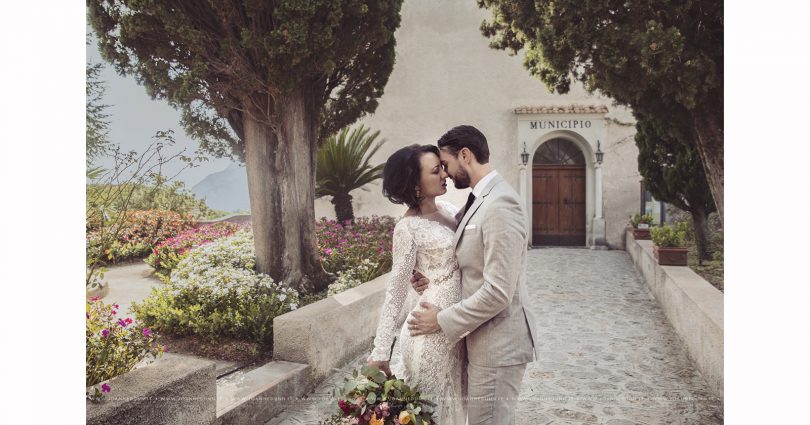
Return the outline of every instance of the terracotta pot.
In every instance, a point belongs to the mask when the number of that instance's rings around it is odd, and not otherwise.
[[[659,265],[683,266],[687,266],[688,248],[680,247],[659,247],[654,245],[654,255]]]
[[[648,229],[644,229],[634,228],[633,231],[633,235],[636,240],[649,240],[651,239],[650,234],[650,230]]]

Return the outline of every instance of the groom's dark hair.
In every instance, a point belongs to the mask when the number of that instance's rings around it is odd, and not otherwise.
[[[489,162],[489,151],[487,141],[484,135],[479,130],[472,126],[468,125],[461,125],[453,128],[447,132],[439,139],[437,143],[440,148],[449,150],[453,155],[457,157],[459,151],[463,148],[467,148],[474,154],[477,161],[481,164],[485,164]]]

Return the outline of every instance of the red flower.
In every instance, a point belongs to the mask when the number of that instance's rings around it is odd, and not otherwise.
[[[354,410],[354,406],[342,399],[338,401],[338,404],[340,408],[344,415],[348,415],[349,414]]]

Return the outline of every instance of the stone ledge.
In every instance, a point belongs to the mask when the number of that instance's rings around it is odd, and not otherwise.
[[[338,368],[369,348],[377,327],[377,322],[384,299],[389,274],[385,274],[369,282],[275,318],[273,323],[274,335],[274,359],[310,365],[313,375],[316,383],[329,374],[333,368]]]
[[[251,214],[231,214],[226,216],[215,219],[207,220],[201,220],[197,223],[204,224],[210,224],[224,222],[228,222],[238,224],[245,224],[251,222]]]
[[[222,378],[218,381],[217,416],[216,425],[235,425],[265,423],[283,411],[291,403],[284,398],[304,396],[335,369],[343,366],[364,351],[368,350],[377,327],[377,321],[384,299],[389,273],[359,286],[274,318],[273,325],[273,361],[259,368],[246,372],[237,372]]]
[[[214,362],[205,360],[189,358],[169,357],[121,375],[110,380],[111,392],[107,394],[106,400],[100,403],[86,402],[86,421],[87,425],[130,424],[175,424],[186,425],[209,424],[215,419],[216,382]]]
[[[724,324],[723,320],[724,304],[724,294],[688,267],[666,266],[659,266],[654,257],[652,240],[635,240],[631,231],[626,231],[626,249],[678,335],[683,340],[689,355],[695,363],[715,395],[723,399],[724,389]]]
[[[290,403],[289,399],[306,395],[314,386],[310,369],[307,365],[282,361],[272,361],[260,367],[246,372],[238,371],[217,381],[216,420],[215,425],[224,425],[261,424],[265,423],[283,411]]]

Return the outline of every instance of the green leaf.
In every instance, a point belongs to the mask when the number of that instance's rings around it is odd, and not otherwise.
[[[384,372],[381,371],[379,372],[373,376],[373,381],[379,384],[384,384],[382,383],[386,382],[387,378]]]
[[[356,387],[356,383],[353,381],[347,381],[344,386],[343,388],[343,392],[344,394],[348,394],[352,392]]]
[[[361,367],[360,374],[367,377],[376,374],[380,369],[375,366],[370,366],[366,365]]]

